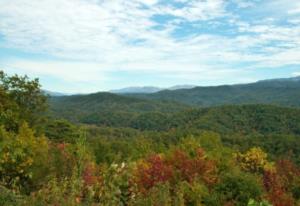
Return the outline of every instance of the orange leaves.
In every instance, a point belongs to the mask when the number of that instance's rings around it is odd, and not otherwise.
[[[293,206],[294,204],[294,200],[292,196],[286,192],[280,178],[276,172],[272,171],[265,171],[265,173],[263,177],[263,183],[265,188],[267,192],[267,196],[268,198],[271,202],[273,206]]]
[[[284,159],[276,162],[276,169],[272,171],[267,170],[264,172],[263,181],[264,186],[267,192],[268,199],[271,201],[274,206],[290,206],[294,205],[294,199],[292,195],[289,190],[295,182],[296,179],[300,177],[300,170],[290,161],[286,159]]]
[[[296,166],[294,163],[287,159],[282,159],[276,162],[276,169],[277,173],[281,178],[281,179],[285,186],[285,188],[290,188],[293,183],[295,182],[296,178],[299,178],[300,176],[300,170]]]
[[[150,156],[149,158],[142,162],[137,165],[136,172],[134,180],[138,187],[141,192],[145,192],[154,186],[158,184],[167,182],[171,183],[175,183],[179,181],[186,181],[191,183],[197,178],[201,179],[205,183],[208,185],[215,183],[217,178],[216,173],[216,168],[215,163],[211,160],[207,159],[203,150],[199,148],[196,152],[196,156],[191,158],[188,154],[181,150],[175,150],[170,156],[154,155]]]
[[[179,175],[181,180],[183,180],[187,181],[191,183],[196,177],[198,177],[203,180],[206,184],[212,184],[216,182],[216,174],[215,176],[216,167],[214,161],[210,160],[209,160],[205,157],[205,153],[203,149],[199,148],[198,148],[196,152],[196,156],[194,158],[190,158],[186,153],[180,150],[176,150],[172,155],[169,161],[169,162],[177,172]]]
[[[97,166],[95,164],[91,163],[90,163],[85,166],[85,167],[82,174],[83,181],[85,186],[90,187],[88,186],[92,186],[100,182],[100,173],[97,169]]]
[[[163,183],[169,181],[173,176],[173,171],[171,166],[167,164],[165,160],[162,156],[158,155],[152,155],[147,159],[143,162],[137,166],[136,176],[135,178],[135,182],[140,189],[141,193],[146,191],[154,186],[159,183]]]
[[[263,176],[262,181],[266,192],[266,196],[269,201],[275,206],[290,206],[294,205],[295,201],[291,190],[296,182],[296,181],[300,176],[300,171],[290,160],[286,159],[278,160],[274,165],[267,161],[267,154],[258,147],[255,147],[244,153],[239,153],[236,155],[236,159],[239,165],[244,171],[254,173],[261,173]]]

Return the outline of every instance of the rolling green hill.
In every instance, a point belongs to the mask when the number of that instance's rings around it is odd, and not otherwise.
[[[299,76],[294,78],[277,79],[261,81],[249,84],[229,85],[206,87],[197,87],[190,89],[183,89],[171,91],[172,90],[165,90],[151,94],[126,94],[128,95],[145,99],[174,101],[186,104],[203,107],[223,105],[240,104],[269,104],[285,106],[300,106],[300,80]]]
[[[241,134],[251,134],[255,133],[266,134],[295,134],[300,135],[300,109],[294,108],[287,108],[269,105],[233,105],[229,106],[225,106],[190,110],[190,111],[173,115],[172,119],[178,120],[178,127],[183,127],[187,129],[194,129],[209,130],[224,134],[236,133]]]
[[[57,118],[64,118],[76,123],[93,124],[101,126],[118,127],[125,127],[143,130],[166,131],[176,128],[188,130],[210,130],[222,133],[238,133],[242,134],[259,133],[265,134],[272,133],[300,134],[300,110],[286,107],[296,107],[300,105],[300,78],[290,78],[286,79],[267,80],[249,84],[227,86],[205,87],[198,87],[191,89],[186,89],[171,91],[167,90],[152,94],[129,94],[132,96],[127,96],[108,93],[99,93],[84,95],[79,95],[56,97],[50,97],[50,107],[52,115]],[[205,107],[200,110],[199,106]],[[285,107],[275,106],[280,105]]]
[[[209,130],[224,134],[234,133],[245,134],[255,133],[266,134],[274,133],[275,134],[295,134],[300,135],[300,110],[296,108],[289,108],[277,106],[252,104],[250,105],[233,105],[204,108],[194,108],[171,102],[161,102],[150,100],[146,100],[106,93],[98,93],[89,95],[80,95],[60,97],[51,97],[50,102],[52,113],[56,118],[64,118],[76,123],[93,124],[101,126],[122,127],[127,127],[140,130],[159,131],[169,131],[170,129],[189,130]]]
[[[188,108],[188,106],[178,103],[167,101],[161,101],[147,100],[124,96],[108,93],[94,93],[96,94],[83,95],[79,95],[56,97],[50,97],[49,101],[51,113],[56,117],[65,118],[74,122],[95,123],[100,123],[106,125],[112,126],[120,122],[127,122],[129,117],[130,118],[136,115],[136,114],[148,112],[169,113],[177,112]]]

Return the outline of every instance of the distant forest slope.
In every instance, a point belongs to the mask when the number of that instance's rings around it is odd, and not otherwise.
[[[127,121],[125,120],[134,115],[139,113],[152,112],[171,113],[181,111],[190,107],[179,103],[167,101],[160,101],[148,100],[140,99],[132,97],[128,97],[109,93],[101,92],[97,93],[85,95],[78,95],[55,97],[49,97],[49,101],[51,113],[56,117],[69,119],[74,122],[78,122],[95,123],[100,122],[103,124],[109,125],[111,126],[115,124],[114,122],[118,122],[122,120]]]
[[[58,118],[65,118],[74,122],[86,124],[92,124],[100,126],[127,127],[141,130],[158,131],[168,131],[172,129],[191,130],[206,130],[215,131],[224,134],[236,133],[243,134],[257,133],[266,134],[274,133],[275,134],[295,134],[300,135],[300,109],[268,105],[241,105],[221,106],[206,108],[191,108],[178,104],[170,102],[159,102],[120,96],[107,93],[99,93],[95,94],[80,96],[56,97],[51,99],[51,107],[53,115]]]
[[[215,131],[222,134],[228,134],[232,133],[243,134],[257,133],[264,134],[293,134],[300,135],[300,109],[292,108],[286,108],[277,106],[265,105],[236,105],[234,106],[225,106],[201,109],[190,110],[189,112],[180,113],[173,115],[172,119],[175,119],[179,127],[183,127],[187,129],[199,129]]]
[[[271,133],[292,134],[300,135],[300,110],[292,107],[296,107],[300,106],[300,77],[294,78],[260,81],[255,83],[249,84],[227,86],[205,87],[198,87],[191,89],[187,89],[171,91],[167,90],[152,94],[136,94],[120,95],[108,93],[98,93],[86,95],[79,95],[56,97],[50,97],[50,108],[52,116],[56,118],[64,118],[76,123],[91,124],[101,126],[116,127],[120,128],[125,127],[141,130],[158,131],[168,131],[172,129],[194,130],[211,130],[223,134],[236,133],[243,134],[256,133],[267,134]]]
[[[172,90],[165,90],[151,94],[127,94],[127,95],[145,99],[174,101],[186,104],[203,107],[223,105],[240,104],[268,104],[299,107],[300,105],[300,77],[296,77],[294,78],[278,79],[261,81],[249,84],[231,85],[204,87],[197,87],[190,89],[183,89],[171,91]]]
[[[199,109],[193,109],[169,115],[161,115],[161,116],[149,114],[142,114],[132,121],[130,126],[136,129],[145,130],[155,130],[159,129],[167,131],[173,129],[178,129],[183,131],[204,130],[214,131],[223,134],[255,134],[253,133],[262,134],[291,134],[300,135],[300,109],[286,108],[268,105],[236,105],[234,106],[224,106]]]

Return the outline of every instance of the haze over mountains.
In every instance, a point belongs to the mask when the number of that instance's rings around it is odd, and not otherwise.
[[[131,96],[147,99],[156,100],[163,100],[174,101],[190,105],[205,107],[222,105],[227,104],[272,104],[284,106],[300,106],[300,77],[294,77],[292,78],[286,78],[269,80],[265,80],[247,84],[227,85],[204,87],[197,87],[190,89],[181,89],[173,91],[165,90],[151,94],[128,94]]]
[[[190,89],[196,87],[196,85],[177,85],[170,87],[166,88],[156,87],[151,86],[137,87],[128,87],[120,89],[112,90],[109,91],[109,92],[118,94],[135,93],[155,93],[164,90],[169,90],[186,89]]]
[[[209,86],[202,86],[186,84],[182,85],[177,85],[170,87],[165,87],[145,86],[138,86],[126,87],[118,89],[113,89],[106,92],[117,94],[151,94],[160,92],[165,90],[170,91],[185,89],[202,88],[208,88],[206,89],[213,88],[224,87],[226,86],[233,87],[245,85],[252,85],[260,83],[264,83],[266,82],[274,84],[279,83],[299,82],[300,80],[300,76],[296,76],[298,77],[284,78],[272,79],[260,80],[256,82],[252,83],[238,84],[227,85]],[[81,93],[74,94],[59,92],[47,90],[43,90],[47,95],[54,96],[67,96],[72,95],[83,94]],[[89,94],[87,93],[83,93],[84,94]]]
[[[55,92],[47,90],[43,90],[43,91],[46,95],[53,96],[65,96],[69,94],[59,92]]]
[[[101,92],[92,94],[64,96],[52,96],[50,99],[50,107],[52,112],[55,116],[65,118],[75,122],[94,123],[101,123],[111,125],[117,124],[114,119],[125,122],[133,118],[138,118],[139,115],[147,113],[158,113],[171,114],[194,108],[222,106],[227,105],[264,104],[274,105],[286,107],[300,107],[300,77],[293,78],[266,80],[248,84],[228,85],[205,87],[196,87],[189,89],[163,90],[153,93],[125,93],[115,94],[107,92]],[[157,117],[158,120],[165,119],[159,115]]]
[[[284,104],[287,106],[298,106],[297,99],[300,94],[300,76],[296,77],[263,80],[252,83],[228,85],[212,86],[179,85],[167,88],[154,87],[150,86],[140,87],[129,87],[115,90],[111,90],[108,92],[99,92],[100,97],[102,93],[112,93],[123,96],[129,96],[141,99],[161,100],[178,102],[190,105],[203,106],[213,106],[225,104],[252,104],[250,103]],[[63,93],[47,91],[44,91],[51,96],[70,96]],[[90,94],[80,94],[79,97],[83,98]]]

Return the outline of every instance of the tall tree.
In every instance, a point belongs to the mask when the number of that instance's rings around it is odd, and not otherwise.
[[[16,75],[10,76],[6,74],[0,70],[0,124],[4,125],[6,129],[15,130],[18,126],[20,122],[25,121],[31,126],[35,126],[41,121],[43,112],[45,112],[47,106],[46,102],[47,98],[43,93],[38,79],[31,80],[26,76],[20,76]]]

